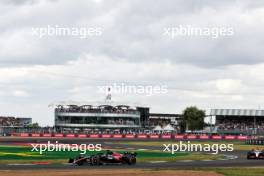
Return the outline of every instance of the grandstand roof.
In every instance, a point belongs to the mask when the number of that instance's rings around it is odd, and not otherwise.
[[[93,106],[97,107],[105,105],[105,106],[120,107],[124,107],[126,106],[131,108],[142,107],[149,107],[146,105],[141,103],[135,102],[125,102],[117,101],[119,102],[109,101],[76,101],[68,100],[70,101],[64,101],[56,102],[49,104],[49,107],[67,106],[71,105],[72,106],[76,105],[74,106]]]
[[[211,109],[210,115],[215,116],[260,116],[264,117],[264,110],[248,109]]]

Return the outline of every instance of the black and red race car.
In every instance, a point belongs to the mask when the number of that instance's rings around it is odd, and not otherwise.
[[[136,156],[137,154],[133,152],[127,152],[123,153],[113,152],[109,150],[108,150],[104,153],[100,153],[93,155],[88,156],[80,155],[74,159],[69,159],[69,163],[80,166],[85,164],[88,165],[95,165],[112,164],[126,164],[131,165],[136,164]]]
[[[257,150],[259,149],[256,150],[254,149],[250,151],[247,153],[247,159],[264,159],[264,151],[262,150]]]

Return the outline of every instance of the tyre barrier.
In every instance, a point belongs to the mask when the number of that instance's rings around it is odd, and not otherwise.
[[[246,144],[251,145],[264,145],[264,139],[248,139],[247,141],[246,139]]]

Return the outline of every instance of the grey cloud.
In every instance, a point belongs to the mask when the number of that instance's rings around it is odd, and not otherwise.
[[[22,5],[26,5],[24,4],[28,5],[32,5],[40,2],[42,0],[2,0],[0,3],[7,5],[19,5],[17,6]],[[47,0],[45,1],[55,2],[59,0],[57,0]]]
[[[182,63],[207,67],[222,66],[236,64],[254,64],[263,62],[263,54],[261,46],[264,40],[261,29],[264,25],[263,21],[254,19],[252,24],[243,23],[244,9],[248,11],[249,19],[255,9],[263,6],[262,1],[213,1],[205,0],[197,1],[191,0],[185,1],[181,0],[177,1],[157,1],[154,3],[148,0],[144,1],[119,1],[111,0],[97,3],[93,1],[78,1],[79,3],[68,1],[56,1],[52,4],[46,3],[41,7],[34,7],[31,9],[24,8],[30,12],[26,16],[22,11],[20,16],[16,18],[11,18],[12,22],[5,22],[2,29],[15,33],[22,29],[30,30],[32,26],[38,26],[57,25],[69,27],[78,25],[89,26],[99,26],[103,28],[103,33],[102,37],[84,39],[80,39],[72,37],[53,37],[46,39],[41,39],[24,36],[25,40],[28,40],[29,44],[36,47],[38,51],[29,55],[19,57],[4,55],[0,58],[2,65],[55,64],[63,64],[70,60],[74,60],[84,53],[97,55],[104,54],[112,58],[121,59],[125,59],[130,62],[152,61],[161,62],[167,59],[175,63]],[[193,38],[183,37],[172,40],[168,39],[162,35],[164,27],[176,26],[180,24],[199,25],[206,25],[207,23],[211,25],[226,26],[233,26],[235,31],[235,36],[216,39],[212,39],[204,37],[199,37]],[[36,1],[6,1],[12,3],[28,3]],[[236,15],[231,12],[240,8]],[[209,9],[208,16],[202,13]],[[22,50],[24,43],[20,43]],[[8,19],[10,15],[4,16]],[[225,14],[230,13],[230,17]]]
[[[29,4],[33,4],[38,2],[40,0],[4,0],[2,1],[1,2],[1,3],[6,4],[18,5]]]

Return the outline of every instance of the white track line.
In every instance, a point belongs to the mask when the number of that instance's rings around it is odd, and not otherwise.
[[[193,162],[195,160],[179,160],[181,161],[177,161],[180,162]]]
[[[7,165],[12,166],[28,166],[37,165],[35,164],[24,164],[15,163],[11,164],[7,164]]]
[[[213,161],[215,160],[211,160],[207,159],[209,160],[200,160],[203,161],[208,162]]]
[[[168,161],[151,161],[148,163],[166,163]]]

